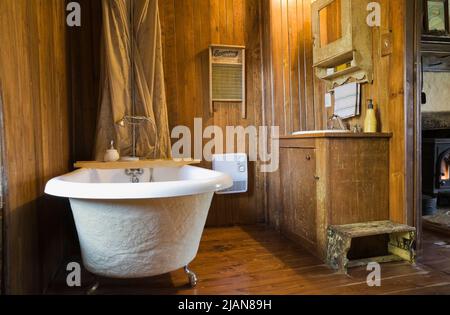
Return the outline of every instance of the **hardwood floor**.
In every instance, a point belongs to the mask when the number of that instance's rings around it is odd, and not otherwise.
[[[424,229],[437,232],[438,233],[445,234],[450,236],[450,209],[447,207],[443,208],[440,208],[434,215],[426,216],[423,217],[423,223]]]
[[[450,246],[434,244],[440,242],[450,243],[450,237],[425,232],[425,247],[417,265],[412,266],[405,262],[382,264],[382,287],[368,287],[366,283],[367,271],[363,268],[351,269],[349,275],[339,274],[330,269],[319,260],[300,247],[264,226],[253,226],[251,227],[239,227],[206,229],[198,255],[191,267],[197,274],[200,281],[194,290],[187,285],[187,279],[182,269],[166,275],[146,279],[130,280],[99,279],[101,284],[96,294],[216,294],[220,295],[263,294],[271,295],[278,294],[294,295],[299,294],[430,294],[450,294]],[[84,270],[82,276],[83,287],[79,288],[69,288],[65,285],[66,269],[62,268],[57,277],[46,292],[48,294],[84,294],[89,286],[94,283],[95,278]]]

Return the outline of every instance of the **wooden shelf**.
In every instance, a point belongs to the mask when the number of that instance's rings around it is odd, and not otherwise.
[[[357,66],[353,66],[346,68],[346,69],[334,72],[331,74],[326,75],[322,77],[320,77],[320,79],[325,80],[333,80],[341,77],[345,75],[354,73],[361,70],[361,68]]]
[[[181,160],[176,159],[172,160],[167,160],[159,159],[157,160],[150,160],[128,161],[107,162],[91,161],[80,161],[75,163],[74,166],[75,168],[98,169],[105,169],[103,170],[112,169],[137,169],[144,168],[167,167],[182,167],[188,165],[198,164],[202,161],[198,160]]]
[[[352,49],[348,51],[343,53],[338,54],[324,60],[322,60],[313,65],[314,67],[325,68],[333,68],[342,64],[345,64],[354,60],[355,56],[354,57],[355,51]]]
[[[319,138],[391,138],[393,134],[391,133],[364,133],[342,132],[332,132],[322,131],[318,131],[314,133],[294,135],[281,136],[280,139],[284,140],[295,139]]]

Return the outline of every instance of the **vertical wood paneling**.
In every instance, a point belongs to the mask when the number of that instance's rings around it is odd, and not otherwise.
[[[315,106],[315,78],[313,74],[312,63],[311,5],[309,0],[282,0],[270,1],[264,1],[265,8],[271,12],[263,23],[270,25],[263,39],[263,45],[268,46],[266,59],[270,59],[271,63],[263,69],[267,73],[268,87],[273,91],[273,99],[266,102],[266,111],[273,111],[272,124],[280,126],[281,135],[289,134],[295,131],[306,130],[312,130],[322,127],[324,111]]]
[[[72,139],[72,156],[78,160],[90,158],[94,141],[98,96],[100,26],[101,22],[100,1],[80,0],[83,8],[83,28],[69,30],[70,80],[66,71],[66,44],[64,0],[1,0],[0,5],[0,40],[3,46],[0,52],[0,84],[5,122],[6,174],[8,179],[7,210],[4,218],[9,237],[6,243],[9,292],[28,293],[41,291],[64,252],[65,222],[71,217],[66,204],[40,197],[46,180],[70,170],[70,143]],[[279,125],[282,135],[297,130],[324,129],[329,112],[323,108],[324,84],[313,75],[310,0],[159,0],[163,37],[165,73],[170,126],[185,125],[193,128],[193,117],[203,117],[205,127],[213,124],[222,127],[229,125]],[[404,52],[404,30],[403,19],[405,0],[380,0],[383,16],[382,27],[373,29],[374,84],[363,86],[363,99],[373,98],[379,112],[381,130],[394,132],[390,150],[390,210],[392,220],[405,222],[405,148],[403,56]],[[263,222],[267,211],[267,221],[276,226],[279,219],[281,186],[279,174],[260,174],[258,163],[250,163],[250,193],[230,196],[216,196],[208,220],[210,226]],[[247,46],[247,95],[248,119],[241,119],[240,104],[216,104],[213,117],[208,112],[208,44],[234,44]],[[380,35],[393,32],[394,50],[392,56],[380,57]],[[365,111],[364,107],[362,117],[348,121],[362,124]],[[68,94],[67,80],[73,93]],[[69,97],[73,108],[66,104]]]
[[[65,21],[65,2],[61,0],[40,0],[30,1],[2,0],[0,4],[0,41],[2,45],[0,52],[0,86],[3,102],[5,157],[5,175],[7,184],[5,197],[6,257],[6,292],[22,294],[27,293],[40,293],[54,274],[64,254],[64,216],[69,208],[66,202],[57,202],[43,196],[43,189],[47,179],[68,172],[70,161],[70,127],[68,99]]]
[[[282,130],[283,134],[287,134],[292,132],[292,124],[291,113],[292,115],[291,107],[292,103],[291,92],[291,82],[292,82],[290,69],[291,65],[290,53],[291,51],[289,31],[289,19],[288,0],[280,0],[281,14],[281,32],[280,36],[282,49],[281,48],[282,64],[282,76],[283,92],[282,94],[283,98],[283,102],[280,103],[283,109],[284,114],[283,121],[284,121]]]
[[[298,22],[299,24],[298,9],[298,1],[287,1],[287,5],[289,46],[289,62],[290,78],[289,82],[290,86],[290,106],[289,108],[291,120],[289,126],[290,132],[294,131],[301,130],[300,117],[300,98],[299,89],[301,82],[299,77],[300,73],[299,60],[299,29]]]
[[[223,127],[227,125],[280,125],[281,135],[297,130],[325,129],[327,117],[333,112],[324,108],[325,84],[314,76],[312,62],[311,0],[159,0],[163,38],[166,85],[170,127],[183,124],[193,129],[193,117],[203,117],[204,127],[214,124]],[[400,104],[402,99],[403,74],[396,65],[402,62],[403,28],[401,0],[380,0],[383,18],[381,27],[373,29],[374,84],[363,86],[363,100],[374,98],[379,114],[381,131],[395,131],[391,149],[391,217],[399,221],[404,214],[402,202],[404,191],[402,157],[403,144],[402,135],[403,108]],[[228,44],[245,45],[247,49],[247,102],[249,117],[244,120],[239,116],[240,104],[216,104],[214,116],[210,116],[208,110],[208,44]],[[259,166],[251,164],[250,194],[233,196],[216,196],[208,221],[208,225],[223,225],[259,222],[264,218],[264,210],[267,206],[269,222],[276,222],[279,209],[280,181],[278,173],[263,175],[257,171]],[[396,46],[393,56],[381,57],[379,48],[381,35],[393,31]],[[90,119],[84,119],[92,122],[96,108],[92,105],[79,111],[90,112]],[[89,139],[79,140],[82,155],[87,155],[90,149],[82,145],[82,140],[90,146]],[[352,125],[363,122],[365,111],[364,105],[361,117],[348,121]],[[96,52],[94,47],[90,53],[85,51],[80,60],[89,60],[89,55]],[[92,90],[87,95],[96,95],[87,82],[84,88]],[[400,17],[394,11],[400,9]],[[87,76],[80,72],[80,77]],[[209,162],[202,165],[209,167]]]
[[[405,20],[406,2],[402,0],[379,0],[382,10],[382,26],[373,28],[372,35],[373,50],[372,50],[374,78],[373,84],[363,84],[362,89],[362,108],[361,115],[348,121],[350,126],[357,124],[363,127],[366,110],[367,99],[373,99],[378,116],[379,131],[394,133],[390,145],[390,206],[391,220],[400,223],[407,223],[406,194],[406,150],[405,135],[406,135],[404,94],[405,84],[405,66],[404,62],[405,52]],[[393,40],[393,54],[386,56],[381,56],[381,36],[391,32]],[[333,107],[326,112],[329,117],[332,113]],[[316,89],[317,97],[321,96]]]
[[[164,64],[169,114],[170,126],[185,125],[193,129],[194,117],[203,118],[204,128],[211,124],[221,127],[240,125],[244,126],[260,124],[262,109],[262,88],[260,26],[260,1],[254,0],[200,0],[196,1],[186,0],[167,1],[159,0],[162,25],[164,56]],[[210,44],[244,45],[247,49],[246,69],[247,73],[247,101],[248,119],[241,119],[240,103],[216,103],[214,115],[209,115],[208,68],[208,49]],[[229,196],[215,196],[208,220],[208,226],[240,224],[249,224],[264,221],[264,206],[260,204],[264,197],[264,178],[256,171],[258,167],[257,163],[250,163],[250,188],[248,193]],[[210,163],[204,162],[203,166],[210,167]]]
[[[263,22],[266,26],[263,33],[264,60],[265,96],[265,115],[269,124],[279,125],[282,135],[297,130],[318,130],[327,128],[327,118],[333,114],[333,108],[327,110],[324,106],[325,83],[315,77],[313,72],[311,18],[311,0],[266,0],[264,4]],[[366,100],[370,98],[374,100],[378,114],[380,131],[394,133],[390,146],[390,207],[391,219],[400,223],[406,223],[406,187],[405,144],[404,61],[405,49],[404,18],[406,1],[402,0],[380,0],[382,11],[382,25],[372,29],[373,43],[373,51],[374,79],[373,84],[363,84],[362,89],[362,111],[361,116],[347,120],[350,126],[358,125],[363,126],[366,109]],[[278,227],[280,207],[277,201],[281,197],[279,173],[268,174],[267,187],[267,210],[270,223]],[[388,56],[381,56],[381,35],[391,32],[394,44],[393,53]],[[295,64],[294,53],[298,53],[299,63]],[[292,33],[298,34],[298,40],[293,40]],[[293,87],[296,83],[299,87],[298,94]],[[287,76],[286,68],[291,70]],[[286,23],[289,27],[286,34]],[[297,13],[293,12],[297,6]],[[296,70],[299,74],[297,79]]]
[[[310,0],[159,0],[163,37],[166,84],[170,127],[183,124],[193,128],[193,117],[203,117],[205,125],[279,125],[282,135],[297,130],[324,129],[328,113],[323,107],[324,84],[313,76]],[[38,292],[64,249],[60,241],[63,227],[56,211],[66,207],[40,198],[46,179],[68,171],[70,156],[70,113],[66,103],[67,93],[64,50],[65,44],[63,1],[35,0],[26,6],[20,1],[5,0],[0,3],[2,18],[0,38],[4,45],[0,53],[2,94],[4,101],[4,113],[8,123],[4,128],[7,139],[8,211],[6,218],[8,230],[17,236],[14,244],[7,242],[8,258],[7,267],[12,269],[7,286],[11,292]],[[404,139],[403,74],[400,68],[403,56],[403,21],[397,12],[403,12],[404,0],[381,0],[384,18],[382,27],[373,31],[375,84],[363,87],[364,98],[372,97],[378,106],[382,131],[394,131],[391,147],[390,175],[391,179],[391,218],[402,223],[404,219]],[[98,75],[99,12],[99,1],[89,1],[88,16],[83,19],[86,27],[71,34],[71,76],[74,154],[79,159],[88,159],[92,149],[98,99]],[[209,226],[257,223],[265,220],[264,208],[268,209],[269,222],[276,223],[282,184],[278,174],[261,175],[258,163],[252,163],[250,169],[250,190],[247,194],[215,197],[208,222]],[[210,116],[208,110],[208,46],[213,43],[243,45],[247,46],[247,93],[248,119],[240,118],[240,104],[216,104],[214,116]],[[381,57],[378,49],[381,35],[393,31],[395,45],[393,56]],[[45,266],[41,263],[31,266],[29,262],[46,261]],[[361,122],[365,111],[361,117],[349,123]],[[41,231],[39,240],[32,238]],[[12,122],[20,124],[20,128],[14,127]],[[32,117],[25,121],[22,117]]]
[[[406,163],[406,133],[405,92],[405,26],[406,0],[391,0],[388,2],[389,8],[389,19],[391,22],[391,27],[393,39],[393,53],[390,57],[390,66],[387,71],[389,98],[387,102],[388,106],[387,113],[388,117],[389,130],[393,132],[393,137],[391,141],[390,152],[390,214],[391,220],[400,223],[408,223],[407,216],[408,215],[406,199],[406,172],[407,168]]]
[[[102,22],[101,1],[97,0],[80,0],[79,2],[82,9],[82,27],[72,28],[67,28],[70,78],[71,94],[70,92],[72,129],[72,155],[74,161],[87,160],[93,159],[96,133],[97,114],[100,88],[99,89],[101,48],[100,46],[101,40]]]
[[[271,58],[272,62],[271,64],[273,99],[270,105],[273,113],[272,120],[272,124],[280,127],[280,131],[283,135],[286,131],[286,126],[285,100],[285,94],[283,72],[283,64],[284,60],[282,47],[283,47],[282,25],[283,25],[281,0],[270,1],[271,17],[271,21],[265,21],[265,23],[270,23],[271,28],[269,36],[272,38],[271,47]]]
[[[324,111],[315,106],[315,90],[320,92],[320,85],[315,85],[315,80],[312,68],[312,44],[310,0],[278,0],[274,1],[266,0],[263,3],[264,12],[262,16],[264,25],[262,42],[264,54],[264,82],[266,91],[264,105],[264,113],[268,125],[280,126],[280,135],[287,135],[295,131],[306,130],[313,130],[322,127],[324,119]],[[278,226],[280,218],[281,206],[279,202],[282,190],[279,172],[267,175],[266,191],[268,219],[271,224]],[[320,97],[316,97],[319,102]]]
[[[313,44],[311,20],[311,1],[306,0],[302,0],[303,4],[303,32],[305,69],[305,76],[304,80],[305,84],[305,97],[304,106],[306,106],[306,130],[317,130],[324,129],[324,120],[323,111],[321,111],[322,105],[324,103],[319,103],[320,97],[319,99],[315,97],[315,88],[319,81],[315,76],[312,66],[313,62]]]
[[[298,83],[299,97],[299,118],[300,122],[299,126],[299,130],[306,130],[307,128],[306,106],[301,104],[307,104],[309,93],[307,93],[306,88],[308,86],[305,60],[306,56],[305,37],[305,32],[308,32],[305,29],[304,17],[307,12],[305,13],[303,6],[303,0],[296,0],[297,8],[297,25],[298,29],[297,33],[298,41],[298,67],[299,79]]]
[[[163,37],[166,82],[170,127],[182,124],[193,128],[193,117],[203,117],[204,126],[215,124],[224,127],[228,125],[280,125],[281,135],[297,130],[325,129],[327,119],[333,112],[324,108],[325,84],[314,76],[312,63],[311,0],[159,0]],[[362,86],[363,102],[369,98],[374,99],[379,114],[380,130],[386,132],[395,131],[391,147],[391,218],[400,222],[404,216],[404,124],[404,117],[402,101],[403,72],[397,65],[402,65],[403,49],[403,0],[380,0],[382,11],[382,26],[373,30],[374,83]],[[208,44],[247,45],[247,103],[249,116],[247,120],[240,119],[239,104],[216,104],[213,117],[208,114]],[[279,208],[280,184],[279,173],[263,175],[258,172],[258,165],[251,165],[250,194],[215,198],[208,222],[211,225],[223,225],[261,221],[266,207],[269,222],[276,222]],[[390,31],[394,34],[395,47],[393,55],[385,57],[380,56],[380,36]],[[365,105],[361,116],[348,122],[352,125],[358,123],[362,126],[365,113]],[[93,106],[80,112],[91,111],[91,117],[95,116]],[[82,59],[89,60],[87,52]],[[209,168],[209,162],[202,165]]]

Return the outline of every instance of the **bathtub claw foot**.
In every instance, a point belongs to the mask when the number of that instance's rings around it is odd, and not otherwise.
[[[95,295],[97,293],[97,289],[98,289],[100,285],[99,281],[97,281],[87,290],[86,294],[89,295]]]
[[[188,277],[190,285],[193,288],[197,286],[198,280],[197,276],[193,271],[189,269],[189,266],[185,266],[184,269],[184,270]]]

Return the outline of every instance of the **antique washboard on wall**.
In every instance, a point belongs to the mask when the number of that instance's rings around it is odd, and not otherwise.
[[[245,47],[241,46],[217,45],[211,45],[209,50],[210,72],[210,114],[213,115],[214,111],[214,102],[220,102],[241,103],[242,118],[246,118],[245,85]]]

